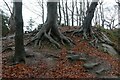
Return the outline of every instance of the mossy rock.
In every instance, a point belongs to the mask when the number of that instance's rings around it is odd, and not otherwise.
[[[100,64],[99,62],[95,63],[85,63],[83,66],[88,69],[91,69]]]

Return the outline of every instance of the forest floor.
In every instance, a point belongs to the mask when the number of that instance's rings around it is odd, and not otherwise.
[[[66,35],[66,36],[70,37],[74,42],[76,45],[71,48],[66,46],[67,47],[62,47],[62,49],[58,49],[52,48],[50,44],[46,42],[41,48],[37,47],[33,47],[35,46],[33,44],[26,46],[25,47],[26,53],[30,54],[34,54],[34,57],[26,58],[26,64],[23,64],[11,65],[11,59],[14,53],[14,40],[12,39],[8,41],[7,40],[3,40],[3,44],[4,46],[6,45],[10,47],[0,54],[2,54],[2,77],[5,78],[10,78],[15,79],[19,78],[28,79],[34,80],[32,79],[49,78],[120,78],[120,74],[119,70],[120,70],[119,64],[120,62],[119,58],[113,57],[108,54],[101,51],[89,45],[88,41],[82,40],[82,38],[81,37],[73,36],[72,37],[70,33]],[[68,58],[71,55],[69,54],[76,55],[81,55],[81,59],[77,60],[72,60]],[[31,38],[31,37],[30,33],[25,35],[25,45]],[[63,27],[60,30],[63,32],[69,30],[75,29],[76,28]],[[92,64],[94,65],[91,65]]]

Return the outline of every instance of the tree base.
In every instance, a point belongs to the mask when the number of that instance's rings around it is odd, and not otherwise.
[[[106,47],[101,45],[104,44],[111,46],[114,50],[115,48],[114,52],[115,54],[118,53],[114,46],[116,45],[107,37],[105,33],[104,33],[98,28],[94,27],[92,30],[94,31],[89,32],[88,30],[84,30],[82,27],[80,30],[76,31],[73,32],[73,35],[78,35],[82,34],[83,38],[84,39],[89,41],[89,43],[91,46],[99,49],[101,47],[103,47],[103,50],[105,48],[106,50]],[[107,48],[109,48],[108,46]],[[91,34],[91,32],[92,32],[92,33]],[[110,54],[110,51],[109,52]],[[111,51],[111,53],[112,53],[112,52]]]
[[[11,65],[15,65],[21,63],[25,64],[25,58],[18,57],[14,56],[16,57],[13,57],[13,64]]]
[[[86,40],[88,40],[90,36],[90,32],[86,32],[88,31],[83,28],[82,28],[79,30],[74,31],[72,35],[77,35],[78,36],[82,35],[82,38]]]
[[[21,63],[25,64],[26,63],[25,60],[26,58],[31,58],[31,57],[34,57],[34,55],[33,54],[27,54],[27,53],[24,53],[23,55],[17,56],[15,54],[14,57],[13,57],[12,62],[14,63],[12,65],[15,65]],[[25,54],[25,55],[24,55]]]
[[[73,46],[73,41],[69,38],[65,36],[58,30],[57,25],[52,25],[52,27],[47,24],[44,24],[40,30],[32,40],[33,41],[35,42],[35,46],[41,46],[42,42],[46,40],[48,41],[53,45],[59,49],[61,48],[61,45],[60,44],[64,45],[68,44],[66,45]]]

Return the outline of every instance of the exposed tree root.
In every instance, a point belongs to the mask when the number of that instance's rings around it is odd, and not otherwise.
[[[79,30],[73,32],[73,35],[80,35],[80,33],[83,37],[83,39],[88,40],[89,40],[89,44],[93,47],[100,49],[101,49],[102,46],[102,49],[105,49],[106,47],[102,45],[104,44],[108,45],[114,48],[116,52],[118,52],[115,47],[115,44],[107,37],[105,33],[104,33],[98,28],[94,27],[89,33],[89,31],[82,28]],[[108,47],[106,48],[111,48],[109,47]]]
[[[65,45],[66,44],[70,46],[73,46],[73,41],[69,38],[65,36],[58,30],[57,25],[54,25],[48,26],[48,24],[44,24],[40,30],[32,40],[33,41],[35,42],[35,46],[41,46],[41,45],[44,40],[48,40],[51,44],[58,48],[61,48],[60,44]]]
[[[47,17],[46,21],[42,26],[38,33],[36,35],[32,40],[34,43],[35,41],[35,46],[41,46],[41,44],[44,40],[48,40],[51,44],[55,45],[57,48],[61,48],[60,44],[64,44],[62,45],[68,44],[69,46],[73,46],[72,42],[73,41],[63,35],[58,29],[58,25],[57,18],[58,20],[57,9],[57,2],[48,2],[47,5]]]
[[[82,27],[80,30],[78,30],[74,31],[72,35],[77,35],[78,36],[82,35],[83,37],[82,38],[86,40],[88,40],[91,35],[89,31],[88,31]]]
[[[83,37],[83,39],[89,40],[89,38],[91,38],[93,39],[89,42],[92,43],[96,43],[94,44],[101,43],[105,43],[110,45],[114,45],[114,44],[105,34],[95,27],[91,30],[90,31],[83,28],[82,28],[79,30],[74,31],[73,34],[74,35],[82,35]]]
[[[44,35],[45,39],[46,38],[58,48],[60,48],[60,44],[56,41],[48,34],[45,32]]]

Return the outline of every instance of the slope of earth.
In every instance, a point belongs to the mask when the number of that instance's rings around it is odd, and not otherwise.
[[[62,47],[62,49],[55,49],[50,47],[50,45],[48,48],[49,43],[46,43],[47,46],[45,46],[40,49],[38,48],[40,47],[33,47],[34,45],[32,44],[28,46],[25,46],[25,49],[28,54],[34,54],[34,57],[26,58],[26,64],[23,64],[11,65],[11,59],[14,53],[14,40],[9,41],[3,40],[3,45],[6,45],[10,47],[0,54],[2,54],[2,77],[5,78],[11,78],[16,80],[18,78],[22,78],[26,80],[27,79],[31,80],[41,78],[119,78],[120,76],[120,71],[119,73],[120,68],[118,64],[120,63],[120,60],[109,55],[108,54],[96,49],[96,48],[91,47],[88,43],[88,41],[82,40],[81,37],[73,36],[72,37],[70,33],[65,35],[68,36],[73,40],[76,45],[71,48],[67,47]],[[73,30],[78,28],[68,27],[63,27],[59,29],[63,32],[67,30]],[[33,36],[29,35],[28,37],[28,34],[26,38],[25,36],[25,42],[28,42],[31,38]],[[79,59],[74,59],[74,60],[69,56],[71,55],[76,56],[80,55]]]

